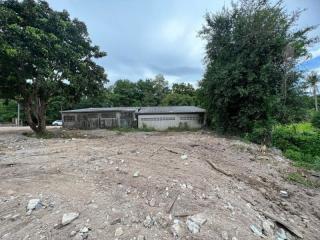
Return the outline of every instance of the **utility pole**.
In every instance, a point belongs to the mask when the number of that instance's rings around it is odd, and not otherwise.
[[[17,111],[17,126],[20,126],[20,105],[18,102]]]

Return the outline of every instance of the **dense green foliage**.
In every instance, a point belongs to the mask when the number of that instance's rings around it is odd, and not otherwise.
[[[102,89],[106,81],[104,69],[95,63],[94,59],[107,55],[100,51],[99,47],[92,45],[85,24],[77,19],[70,19],[68,12],[64,11],[60,12],[52,10],[46,1],[25,0],[21,1],[15,0],[1,1],[0,6],[0,97],[6,99],[13,99],[19,101],[23,106],[28,124],[34,131],[39,133],[45,131],[47,106],[50,99],[59,96],[65,96],[70,102],[79,100],[82,96],[94,95]]]
[[[12,119],[17,117],[17,103],[14,101],[9,101],[5,102],[4,100],[0,100],[0,123],[3,122],[12,122]]]
[[[320,131],[312,127],[311,123],[300,123],[302,124],[280,125],[274,128],[272,135],[272,141],[273,145],[283,151],[285,156],[294,161],[296,166],[304,167],[310,169],[320,170]]]
[[[206,22],[200,34],[206,41],[206,70],[203,80],[201,81],[202,103],[208,110],[211,125],[218,130],[235,134],[253,134],[252,139],[258,142],[269,141],[272,127],[277,122],[287,123],[286,122],[299,120],[306,115],[301,105],[300,97],[303,92],[299,80],[299,75],[295,67],[299,58],[307,55],[307,47],[316,39],[308,39],[307,34],[314,28],[310,27],[300,30],[294,30],[293,27],[299,16],[299,11],[292,15],[288,14],[280,2],[274,4],[270,1],[250,0],[243,0],[237,4],[233,4],[231,9],[224,8],[220,13],[206,14]]]
[[[320,129],[320,112],[318,111],[319,112],[315,112],[312,117],[311,124],[312,122],[313,127]]]

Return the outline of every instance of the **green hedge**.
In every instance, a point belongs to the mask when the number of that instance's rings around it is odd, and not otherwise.
[[[272,137],[272,144],[283,151],[285,156],[294,161],[296,166],[304,167],[309,169],[320,170],[320,132],[317,130],[309,126],[309,124],[292,124],[294,125],[282,126],[278,126],[273,130]]]

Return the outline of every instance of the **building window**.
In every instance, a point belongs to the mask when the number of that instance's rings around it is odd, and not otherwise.
[[[145,121],[170,121],[175,120],[175,117],[155,117],[153,118],[143,118],[140,120]]]
[[[68,116],[64,116],[64,122],[74,122],[75,120],[75,116],[70,116],[66,115]]]
[[[197,116],[184,116],[179,118],[181,119],[179,120],[183,121],[198,120],[199,120],[199,117]]]

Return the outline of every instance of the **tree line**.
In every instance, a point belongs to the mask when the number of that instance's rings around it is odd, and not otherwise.
[[[302,11],[289,13],[281,1],[276,2],[269,0],[240,0],[229,8],[224,7],[221,11],[206,14],[203,27],[199,34],[206,44],[204,60],[205,72],[197,90],[190,84],[175,84],[170,88],[162,75],[158,75],[154,78],[134,82],[124,79],[116,81],[112,86],[108,86],[107,75],[104,68],[98,65],[95,60],[106,56],[105,52],[92,43],[85,24],[77,19],[71,19],[67,11],[54,11],[45,1],[25,0],[0,0],[0,98],[19,102],[23,107],[26,121],[35,132],[44,133],[47,120],[57,118],[56,114],[62,109],[89,107],[181,105],[196,105],[205,107],[208,112],[208,125],[218,131],[250,137],[251,141],[262,142],[270,141],[272,127],[277,124],[299,121],[306,119],[310,98],[306,91],[306,84],[313,89],[314,108],[318,109],[317,94],[318,75],[314,74],[304,81],[304,74],[297,66],[299,62],[309,56],[308,47],[317,42],[319,38],[310,38],[310,32],[316,28],[312,26],[299,29],[296,26]]]

